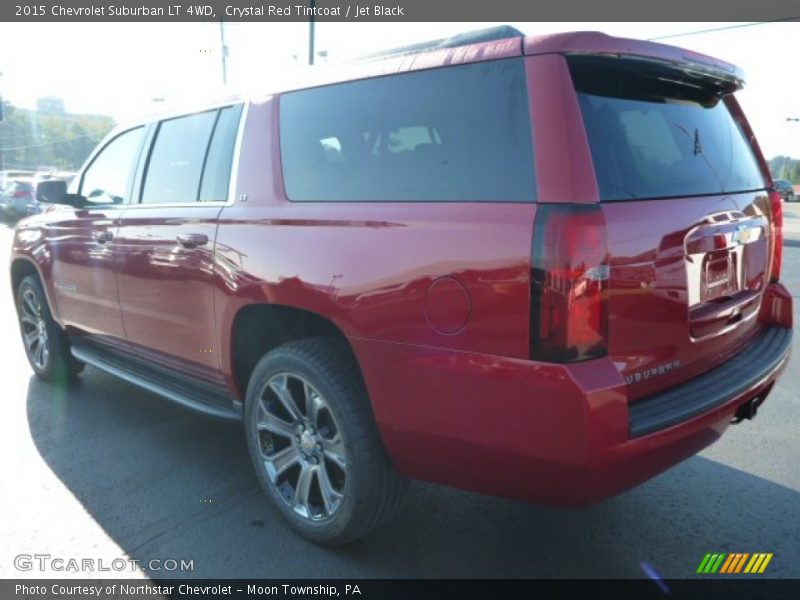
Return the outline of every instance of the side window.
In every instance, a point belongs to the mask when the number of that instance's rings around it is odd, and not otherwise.
[[[281,160],[287,197],[294,201],[484,201],[506,202],[533,201],[535,194],[534,164],[525,73],[522,59],[507,59],[379,77],[291,92],[280,97],[280,134]]]
[[[197,201],[202,171],[211,134],[219,111],[213,110],[161,122],[150,154],[141,197],[141,203],[191,203]]]
[[[86,197],[90,203],[99,204],[126,204],[130,202],[131,179],[142,141],[145,127],[139,127],[123,133],[116,137],[101,150],[84,173],[79,193]]]
[[[203,171],[203,179],[199,197],[200,201],[226,201],[228,197],[228,192],[233,154],[241,113],[242,105],[223,108],[220,113],[212,136]]]

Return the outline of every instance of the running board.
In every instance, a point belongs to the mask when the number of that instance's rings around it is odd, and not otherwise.
[[[242,412],[234,407],[234,401],[224,388],[196,381],[129,354],[99,347],[94,344],[72,341],[71,354],[79,360],[126,381],[193,410],[211,416],[228,420],[242,420]]]

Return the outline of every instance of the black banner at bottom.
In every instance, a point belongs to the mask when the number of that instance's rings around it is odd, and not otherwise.
[[[449,580],[423,579],[389,580],[335,580],[153,580],[141,579],[115,580],[41,579],[0,581],[0,595],[1,599],[40,600],[126,599],[135,600],[167,598],[184,600],[225,599],[316,599],[333,598],[361,600],[424,599],[493,600],[500,598],[563,599],[567,600],[604,598],[645,600],[650,599],[718,598],[727,600],[742,599],[755,600],[800,598],[800,580],[698,578],[693,580]]]

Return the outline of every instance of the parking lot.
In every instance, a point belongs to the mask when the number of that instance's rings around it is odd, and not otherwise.
[[[201,417],[88,366],[74,387],[62,390],[33,378],[19,341],[11,294],[5,288],[0,293],[0,327],[2,331],[2,408],[0,435],[4,457],[0,473],[1,577],[82,575],[68,572],[19,572],[13,558],[21,554],[48,554],[53,557],[102,559],[108,565],[114,558],[193,560],[194,570],[169,575],[206,578],[373,577],[644,577],[647,567],[668,578],[691,577],[707,552],[774,552],[767,576],[800,578],[800,368],[800,337],[795,336],[795,358],[755,421],[731,428],[720,443],[640,487],[586,510],[544,508],[415,482],[398,519],[373,537],[345,548],[330,550],[305,542],[287,529],[258,489],[240,427]],[[784,280],[795,297],[795,320],[800,322],[800,203],[785,204]],[[0,227],[0,246],[5,257],[11,238],[11,229]]]

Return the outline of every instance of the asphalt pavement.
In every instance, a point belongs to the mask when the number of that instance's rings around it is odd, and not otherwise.
[[[256,486],[240,426],[201,417],[88,366],[76,385],[63,390],[33,378],[23,352],[8,288],[0,289],[0,443],[4,457],[0,465],[0,577],[75,577],[88,575],[55,569],[19,571],[14,557],[34,554],[93,560],[95,569],[122,557],[162,566],[162,571],[148,570],[152,576],[163,576],[167,559],[193,560],[193,570],[168,573],[180,577],[229,578],[511,577],[608,578],[646,577],[646,568],[668,578],[691,577],[707,552],[774,552],[765,576],[800,578],[800,336],[795,336],[794,359],[755,420],[732,428],[714,446],[641,486],[591,508],[578,510],[541,507],[415,482],[397,520],[374,536],[342,549],[325,549],[300,539],[285,526]],[[786,205],[786,242],[783,279],[795,297],[795,320],[800,323],[800,205]],[[11,230],[0,226],[0,247],[4,258],[10,243]],[[112,569],[98,576],[132,576]]]

